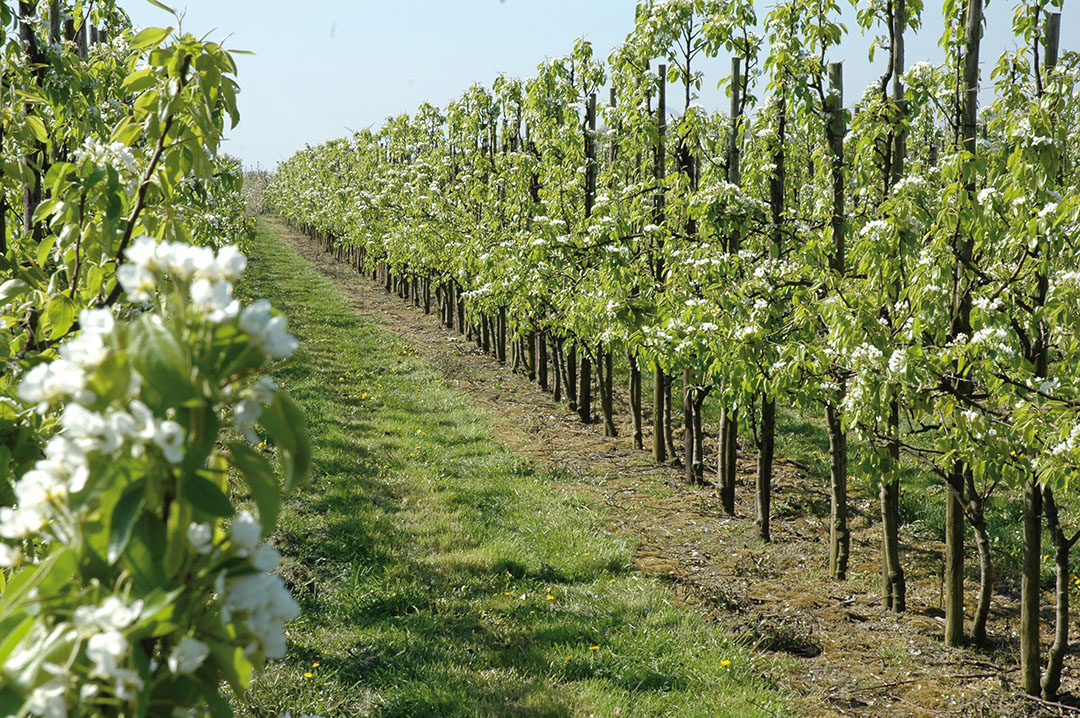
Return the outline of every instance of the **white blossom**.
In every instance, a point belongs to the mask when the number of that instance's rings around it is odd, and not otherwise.
[[[186,537],[198,554],[207,554],[213,549],[212,540],[213,531],[209,524],[196,523],[192,522],[186,530]]]
[[[183,460],[184,454],[183,450],[184,438],[182,427],[173,420],[164,420],[159,423],[155,430],[153,441],[162,451],[166,460],[172,463],[178,463]]]
[[[26,703],[26,709],[29,714],[43,718],[67,718],[67,702],[65,698],[67,690],[67,684],[64,680],[57,678],[35,688],[31,693]]]
[[[77,398],[83,396],[86,383],[86,377],[82,368],[73,362],[62,358],[45,364],[39,364],[29,371],[20,383],[17,390],[18,397],[25,402],[37,404],[39,413],[43,413],[50,403],[66,396]]]
[[[176,646],[167,659],[169,669],[174,673],[191,673],[198,669],[209,655],[209,646],[205,643],[188,635]]]
[[[116,271],[116,277],[130,300],[137,302],[149,301],[156,286],[156,280],[154,274],[144,268],[131,264],[123,264]]]
[[[286,358],[292,354],[298,346],[298,342],[294,336],[285,331],[286,321],[284,317],[270,315],[271,305],[266,299],[260,299],[244,309],[240,315],[240,325],[262,348],[271,357],[277,359]]]
[[[198,309],[206,314],[207,321],[218,324],[237,316],[239,312],[239,302],[232,298],[232,284],[225,280],[211,281],[205,278],[199,278],[192,283],[190,289],[190,296],[192,304]]]
[[[233,544],[244,550],[254,549],[262,537],[262,525],[249,511],[245,510],[239,513],[233,523],[230,534]]]

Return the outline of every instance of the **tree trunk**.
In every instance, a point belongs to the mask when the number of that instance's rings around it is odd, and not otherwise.
[[[693,452],[694,456],[693,467],[694,482],[698,485],[704,485],[704,435],[702,425],[702,407],[708,392],[703,390],[696,390],[693,405],[693,423],[694,437]]]
[[[604,427],[604,436],[613,437],[618,436],[614,421],[613,390],[613,358],[611,352],[606,351],[601,346],[598,350],[599,371],[601,401]]]
[[[765,395],[761,395],[761,425],[758,446],[755,511],[755,524],[759,537],[766,542],[770,542],[770,514],[772,467],[774,455],[775,429],[775,402]]]
[[[829,572],[833,579],[846,581],[846,577],[850,548],[850,534],[847,522],[847,438],[842,428],[839,413],[835,407],[830,406],[826,407],[826,422],[829,438],[831,506],[829,550]]]
[[[945,592],[946,596],[945,643],[950,646],[960,645],[963,639],[964,606],[963,602],[964,516],[963,509],[967,467],[958,461],[953,467],[948,478],[949,494],[947,501],[946,523]],[[977,107],[979,47],[983,13],[981,0],[968,0],[965,24],[965,45],[963,78],[961,132],[963,149],[971,155],[969,162],[973,162],[976,154]],[[973,241],[968,235],[956,239],[956,258],[954,270],[954,292],[957,307],[951,333],[953,337],[971,335],[971,299],[966,287],[965,277],[972,259]],[[972,394],[971,382],[959,377],[955,380],[957,394],[962,398]],[[973,172],[965,187],[970,200],[974,199],[975,185]]]
[[[730,516],[735,515],[735,483],[737,472],[738,412],[733,409],[723,409],[721,418],[719,462],[719,481],[721,502],[726,513]]]
[[[1053,701],[1057,699],[1061,678],[1064,657],[1068,650],[1069,628],[1070,550],[1080,534],[1071,538],[1066,537],[1060,519],[1052,488],[1043,487],[1043,499],[1048,527],[1055,549],[1054,553],[1055,565],[1055,629],[1054,640],[1049,650],[1046,669],[1042,683],[1042,694],[1044,699]]]
[[[506,324],[506,316],[504,307],[499,307],[496,320],[497,342],[497,359],[501,364],[505,364],[507,359],[506,349],[507,347]]]
[[[582,347],[580,354],[580,363],[579,367],[580,377],[578,408],[579,417],[582,423],[588,424],[592,423],[592,364],[590,354],[587,348]]]
[[[664,396],[665,378],[663,370],[658,366],[655,371],[654,378],[654,391],[653,436],[653,449],[654,461],[659,464],[663,464],[667,459],[666,446],[664,439]]]
[[[577,411],[578,378],[577,359],[577,349],[575,345],[564,342],[563,347],[564,364],[566,369],[566,373],[564,385],[567,402],[570,411]]]
[[[695,483],[694,466],[694,449],[695,443],[693,413],[693,391],[689,368],[683,368],[683,391],[684,429],[684,481],[691,484]]]
[[[675,465],[679,463],[673,436],[673,422],[672,399],[673,394],[672,383],[672,376],[668,374],[664,374],[664,439],[668,456]]]
[[[1021,623],[1020,643],[1022,686],[1028,695],[1039,695],[1041,690],[1040,677],[1040,623],[1039,610],[1041,586],[1040,581],[1042,495],[1039,487],[1033,477],[1025,483],[1023,526],[1023,549],[1021,583]]]
[[[536,332],[537,350],[537,382],[542,391],[548,391],[549,387],[548,382],[548,351],[545,333],[542,331]]]
[[[537,353],[536,336],[534,332],[529,332],[522,340],[525,346],[528,377],[530,381],[535,381],[537,374]]]
[[[465,306],[460,285],[455,285],[456,324],[458,333],[464,335],[465,313]]]
[[[642,393],[641,373],[636,356],[628,350],[627,357],[630,371],[629,388],[630,407],[632,424],[633,444],[634,449],[643,450],[642,409]]]
[[[561,347],[562,343],[562,339],[554,338],[551,343],[553,371],[554,371],[554,377],[553,398],[555,402],[561,401],[562,397],[563,378],[564,374],[563,360]]]
[[[888,447],[888,467],[882,478],[880,490],[880,502],[883,535],[882,548],[882,571],[883,599],[886,609],[898,612],[906,611],[906,582],[900,556],[898,531],[899,525],[899,463],[900,459],[899,434],[899,403],[895,399],[890,402],[890,412],[888,424],[890,440]]]

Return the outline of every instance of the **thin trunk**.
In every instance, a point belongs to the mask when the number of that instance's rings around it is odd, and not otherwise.
[[[506,348],[507,348],[506,325],[506,316],[504,307],[499,307],[496,320],[497,342],[497,359],[500,363],[505,364],[507,359]]]
[[[626,355],[630,372],[629,385],[629,395],[632,429],[632,437],[634,450],[643,450],[642,407],[642,390],[641,373],[637,358],[632,352],[628,351]]]
[[[654,401],[653,424],[653,449],[654,461],[659,464],[665,463],[667,456],[664,438],[664,394],[665,378],[663,370],[657,367],[654,374],[654,388],[653,397]]]
[[[535,333],[531,332],[522,339],[525,345],[526,358],[528,377],[530,381],[535,381],[537,374],[537,352],[536,337]]]
[[[563,377],[564,373],[563,362],[560,339],[556,338],[550,344],[552,352],[552,360],[554,376],[553,398],[555,402],[561,401],[562,397]]]
[[[465,314],[465,306],[460,285],[455,285],[455,294],[456,324],[457,330],[459,334],[464,334]]]
[[[1020,639],[1022,684],[1027,695],[1038,695],[1041,687],[1044,693],[1056,693],[1059,676],[1051,676],[1054,658],[1053,646],[1047,669],[1048,688],[1040,685],[1040,572],[1042,495],[1034,475],[1025,483],[1024,504],[1024,534],[1021,582],[1021,616]],[[1047,378],[1049,371],[1049,340],[1047,324],[1040,317],[1036,330],[1037,337],[1030,359],[1034,365],[1036,376]],[[1060,15],[1054,12],[1048,15],[1045,27],[1045,41],[1044,72],[1048,72],[1057,65],[1059,45]],[[1048,275],[1041,270],[1037,273],[1033,312],[1038,312],[1044,307],[1048,291]],[[1067,645],[1067,621],[1058,623],[1055,633],[1055,645],[1058,632],[1065,631],[1062,644]],[[1055,519],[1051,524],[1051,529],[1060,522]],[[1067,590],[1064,603],[1067,617]],[[1049,521],[1050,505],[1046,507]],[[1058,606],[1062,605],[1059,595]]]
[[[690,368],[683,368],[683,391],[684,429],[684,480],[688,483],[695,483],[694,464],[694,449],[695,443],[693,413],[694,409],[693,404],[694,398],[690,372]]]
[[[833,254],[830,260],[831,269],[842,282],[846,272],[845,245],[845,201],[844,150],[845,120],[843,110],[843,87],[842,64],[832,63],[828,66],[829,92],[827,106],[830,116],[826,131],[831,157],[831,189],[832,209],[830,221],[833,243]],[[829,558],[829,573],[835,580],[846,580],[850,546],[850,534],[847,523],[847,466],[848,460],[847,439],[839,409],[833,404],[825,408],[830,450],[830,486],[831,504]],[[840,384],[842,393],[844,382],[842,378]]]
[[[850,534],[847,522],[847,475],[848,453],[846,433],[842,429],[839,413],[835,407],[830,406],[825,409],[829,440],[831,504],[830,537],[829,544],[829,573],[835,580],[846,580],[850,546]]]
[[[613,381],[613,360],[612,353],[601,348],[598,352],[602,370],[600,378],[600,389],[604,428],[604,435],[610,437],[618,436],[614,420]]]
[[[755,511],[755,524],[759,537],[766,542],[771,541],[770,526],[771,483],[774,452],[775,426],[775,402],[764,394],[761,397],[761,422],[758,446]]]
[[[945,550],[945,624],[944,639],[947,646],[959,646],[963,640],[964,605],[963,601],[964,537],[964,493],[968,468],[961,462],[956,462],[948,477],[949,495],[947,499]],[[983,13],[981,0],[968,0],[965,28],[965,44],[962,99],[962,148],[974,158],[976,153],[977,107],[979,47]],[[956,310],[951,333],[953,337],[971,336],[971,299],[966,280],[967,268],[972,259],[973,242],[970,236],[959,236],[956,243],[956,259],[954,269],[954,295],[956,299]],[[969,380],[958,378],[955,382],[957,395],[962,398],[971,395],[973,388]],[[975,191],[974,172],[965,186],[969,199],[973,199]]]
[[[576,345],[564,343],[563,348],[564,363],[566,370],[565,382],[564,382],[566,397],[570,411],[577,411],[578,376],[577,359],[577,350]]]
[[[738,427],[739,419],[737,410],[729,409],[723,411],[722,438],[719,461],[720,461],[720,491],[721,501],[725,511],[729,515],[735,515],[735,485],[737,473],[737,464]]]
[[[880,502],[883,535],[882,548],[882,567],[883,599],[886,609],[898,612],[906,611],[906,582],[899,549],[899,491],[900,487],[898,477],[900,456],[899,435],[899,404],[894,399],[890,404],[890,413],[888,421],[889,440],[888,451],[888,467],[883,475],[880,490]]]
[[[577,408],[580,420],[587,424],[592,423],[592,364],[590,354],[587,348],[581,347],[579,370],[580,375],[578,404]]]
[[[704,485],[704,436],[702,424],[702,407],[707,394],[707,391],[697,391],[693,405],[693,415],[694,443],[693,447],[694,459],[693,466],[694,482],[698,485]]]
[[[758,451],[756,485],[756,523],[759,536],[765,541],[770,541],[770,512],[773,459],[775,440],[775,400],[763,392],[761,396],[761,423],[758,441]],[[785,160],[786,125],[786,99],[782,91],[777,103],[776,125],[777,137],[772,153],[773,170],[769,179],[770,201],[770,216],[772,224],[772,246],[769,254],[775,259],[780,259],[782,246],[782,227],[784,219],[784,193],[786,173]]]
[[[1040,594],[1042,494],[1036,481],[1032,478],[1025,483],[1024,492],[1023,535],[1023,550],[1021,580],[1021,618],[1020,647],[1022,686],[1028,695],[1039,695],[1041,690],[1040,677],[1040,619],[1039,614]]]
[[[548,382],[548,347],[545,333],[542,331],[536,333],[537,349],[537,382],[542,391],[548,391],[549,387]]]
[[[734,516],[735,487],[738,423],[737,410],[722,406],[718,439],[718,484],[720,488],[721,501],[727,514]],[[741,94],[742,86],[741,58],[733,56],[732,61],[728,146],[727,151],[727,180],[737,187],[741,180],[739,163],[740,157],[740,149],[738,139],[739,122],[742,110]],[[728,240],[727,252],[739,251],[740,238],[736,232]]]
[[[1080,533],[1070,538],[1065,535],[1052,489],[1044,486],[1043,498],[1048,528],[1055,548],[1054,554],[1055,566],[1055,627],[1054,640],[1049,650],[1046,669],[1042,683],[1042,695],[1045,700],[1056,700],[1060,687],[1064,656],[1068,652],[1069,636],[1069,628],[1070,552]]]
[[[666,420],[670,416],[668,380],[661,366],[657,363],[654,378],[653,453],[655,461],[660,465],[675,453],[669,450],[670,440],[666,437],[670,430],[670,422]],[[666,172],[665,144],[666,124],[666,65],[662,64],[658,66],[658,103],[656,119],[657,127],[657,141],[654,154],[654,177],[659,185],[663,182]],[[653,262],[653,277],[658,294],[663,294],[665,286],[665,271],[662,253],[662,240],[658,240]],[[654,224],[662,227],[664,223],[665,207],[665,196],[661,186],[654,195]]]
[[[673,423],[672,398],[673,394],[672,383],[672,376],[665,373],[664,380],[664,437],[667,453],[675,465],[679,464],[673,436]]]
[[[967,473],[968,504],[967,517],[972,528],[978,554],[980,573],[979,590],[976,609],[971,630],[971,640],[978,645],[985,645],[987,636],[986,629],[993,589],[993,567],[990,544],[984,510],[985,500],[976,490],[971,472]]]

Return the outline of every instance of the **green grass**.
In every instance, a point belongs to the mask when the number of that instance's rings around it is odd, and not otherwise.
[[[371,318],[359,317],[342,294],[290,249],[267,223],[261,221],[242,296],[266,296],[285,313],[301,345],[294,362],[275,378],[305,408],[314,445],[314,481],[286,504],[276,538],[289,563],[282,569],[304,612],[288,629],[289,655],[257,678],[249,695],[234,700],[243,715],[275,716],[285,710],[329,716],[741,716],[791,715],[785,702],[765,676],[776,664],[735,644],[693,610],[676,605],[667,588],[630,570],[633,548],[626,539],[601,532],[596,509],[574,494],[574,477],[541,469],[493,441],[487,420],[464,395],[445,387],[402,340]]]

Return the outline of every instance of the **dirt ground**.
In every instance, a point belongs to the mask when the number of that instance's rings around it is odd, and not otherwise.
[[[446,383],[462,390],[489,409],[496,439],[535,460],[586,478],[577,488],[586,498],[604,507],[609,527],[637,541],[636,568],[667,581],[678,600],[697,607],[705,617],[764,651],[778,655],[776,680],[802,714],[816,717],[977,716],[998,717],[1080,715],[1071,705],[1080,685],[1080,662],[1074,652],[1066,658],[1061,705],[1027,699],[1018,689],[1018,590],[1002,585],[993,600],[987,648],[951,649],[943,646],[942,546],[924,538],[901,534],[908,590],[908,612],[892,614],[880,608],[880,530],[875,497],[854,495],[851,510],[852,547],[848,582],[834,582],[827,577],[828,490],[819,480],[809,480],[791,462],[777,461],[773,500],[772,543],[758,541],[752,527],[754,454],[739,452],[736,517],[725,516],[715,488],[686,486],[679,469],[654,465],[648,453],[632,449],[628,412],[619,412],[618,438],[603,438],[599,425],[583,425],[565,406],[440,324],[330,256],[277,221],[270,221],[304,258],[337,283],[363,315],[375,315],[445,377]],[[977,575],[972,554],[966,591],[969,618],[973,614]],[[1051,641],[1049,606],[1045,604],[1044,643]],[[714,457],[716,444],[705,448]]]

